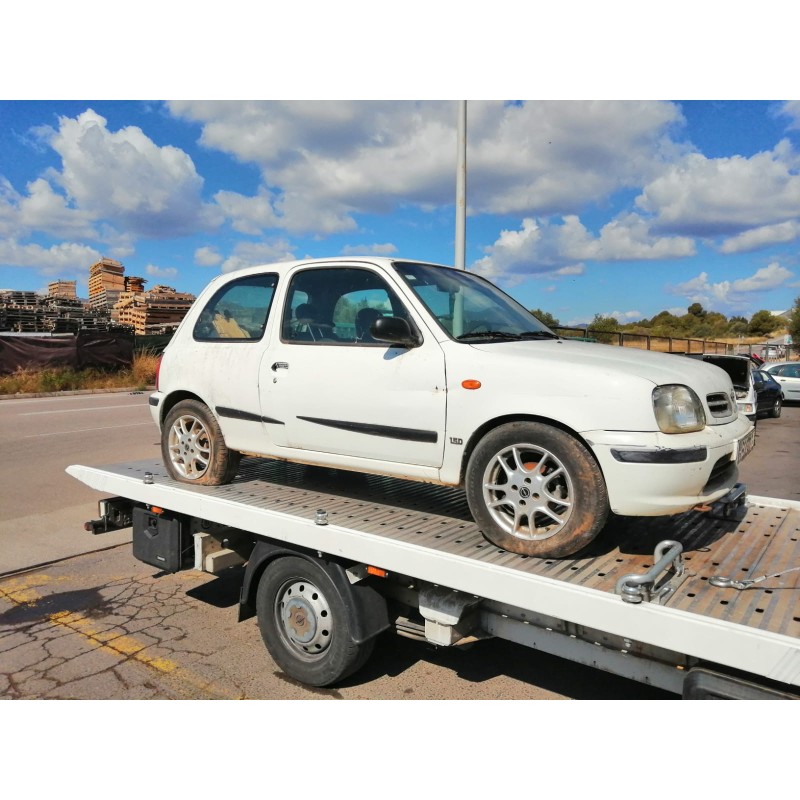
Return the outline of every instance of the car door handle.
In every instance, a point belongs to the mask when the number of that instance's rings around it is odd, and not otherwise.
[[[288,362],[274,362],[271,366],[271,371],[276,371],[279,369],[287,369],[288,371],[289,366]]]

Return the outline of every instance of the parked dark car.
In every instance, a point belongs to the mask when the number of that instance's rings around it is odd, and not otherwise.
[[[753,372],[753,379],[756,392],[756,398],[757,414],[769,416],[775,418],[780,417],[784,398],[782,388],[772,375],[766,372],[758,370]]]

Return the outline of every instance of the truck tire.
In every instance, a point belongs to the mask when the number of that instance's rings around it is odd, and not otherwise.
[[[161,445],[163,461],[170,475],[179,481],[205,485],[219,485],[229,483],[235,476],[242,454],[227,448],[217,420],[206,405],[196,400],[183,400],[175,405],[167,414],[162,428]]]
[[[304,684],[319,687],[335,684],[357,671],[366,662],[374,647],[374,638],[358,644],[353,641],[347,610],[331,579],[322,567],[309,559],[287,556],[271,562],[264,571],[257,590],[256,605],[259,628],[266,647],[275,662],[287,675]]]
[[[485,538],[504,550],[522,555],[553,558],[571,555],[589,544],[603,528],[609,513],[608,496],[602,472],[588,449],[577,439],[565,432],[542,423],[532,422],[516,422],[503,425],[491,431],[478,443],[469,460],[465,481],[467,498],[471,511]]]

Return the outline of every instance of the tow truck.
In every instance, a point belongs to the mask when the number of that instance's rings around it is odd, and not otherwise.
[[[133,556],[166,573],[190,568],[217,575],[237,565],[243,574],[238,613],[241,621],[255,616],[268,652],[284,673],[309,686],[331,686],[356,672],[370,656],[377,637],[387,631],[443,647],[458,647],[494,636],[657,687],[689,699],[797,699],[800,686],[800,503],[748,495],[742,483],[714,504],[669,517],[612,518],[598,538],[580,552],[565,558],[539,558],[507,552],[485,540],[472,518],[463,491],[454,488],[248,456],[229,485],[196,486],[174,480],[160,461],[148,460],[99,467],[72,465],[66,472],[107,497],[99,502],[99,516],[85,524],[92,534],[133,526]]]

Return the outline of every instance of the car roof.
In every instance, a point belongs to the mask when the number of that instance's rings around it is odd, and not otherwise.
[[[274,271],[282,273],[299,266],[322,266],[331,264],[362,265],[377,265],[388,267],[395,263],[425,264],[429,266],[452,269],[451,266],[425,261],[397,257],[375,256],[332,256],[324,257],[300,259],[260,264],[242,268],[233,272],[223,274],[226,278],[233,275],[244,276],[261,273],[265,271]]]

